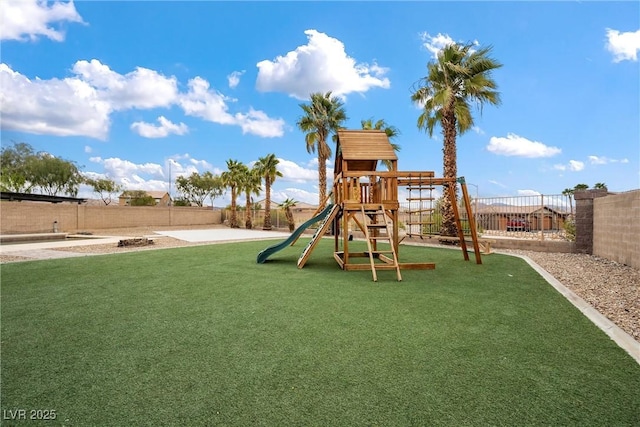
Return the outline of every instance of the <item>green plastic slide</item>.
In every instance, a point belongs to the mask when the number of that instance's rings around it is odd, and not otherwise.
[[[329,204],[317,215],[308,220],[302,224],[284,241],[273,245],[266,248],[259,253],[257,257],[257,263],[264,263],[272,254],[281,250],[290,245],[309,227],[315,223],[325,218],[332,211],[333,204]]]

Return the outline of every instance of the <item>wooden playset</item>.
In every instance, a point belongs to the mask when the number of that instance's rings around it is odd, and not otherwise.
[[[399,263],[399,192],[406,194],[409,207],[408,218],[417,218],[404,224],[409,231],[407,235],[422,234],[427,222],[424,218],[433,216],[433,203],[425,207],[424,203],[433,201],[433,189],[441,186],[443,191],[449,191],[459,236],[446,239],[459,243],[465,260],[469,260],[466,242],[472,243],[477,264],[482,264],[476,229],[464,178],[455,179],[437,178],[432,171],[398,171],[396,155],[385,132],[376,130],[339,130],[337,136],[333,188],[333,206],[327,212],[312,238],[298,259],[298,267],[302,268],[319,240],[333,225],[334,243],[334,258],[343,270],[372,270],[373,281],[377,281],[377,270],[395,270],[398,282],[402,280],[401,269],[434,269],[435,263]],[[362,233],[367,244],[367,251],[350,251],[351,235],[349,228],[351,223]],[[456,187],[459,182],[471,236],[464,236],[456,194]],[[390,167],[387,171],[377,170],[382,161]],[[368,258],[369,263],[357,262],[359,258]]]

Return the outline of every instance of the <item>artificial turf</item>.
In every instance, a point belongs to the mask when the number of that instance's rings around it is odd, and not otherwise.
[[[394,271],[381,271],[376,284],[368,271],[341,271],[332,257],[333,241],[322,241],[303,270],[296,268],[296,260],[306,241],[276,254],[265,264],[256,264],[256,254],[270,243],[250,242],[10,264],[1,266],[2,425],[29,425],[31,420],[15,420],[15,410],[55,410],[54,422],[33,421],[34,425],[150,425],[306,426],[491,425],[640,425],[640,366],[551,287],[521,259],[496,254],[484,257],[483,265],[463,261],[460,251],[402,246],[401,262],[436,262],[436,270],[403,271],[403,282],[396,282]]]

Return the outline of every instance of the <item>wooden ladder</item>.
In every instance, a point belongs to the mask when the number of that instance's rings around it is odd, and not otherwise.
[[[377,282],[377,273],[376,269],[383,270],[388,270],[395,269],[397,274],[397,280],[402,281],[401,273],[397,255],[394,244],[392,240],[392,232],[386,219],[384,205],[376,205],[375,209],[370,208],[371,204],[366,210],[364,204],[361,208],[364,224],[364,232],[368,248],[368,253],[373,277],[373,281]],[[384,251],[378,250],[377,241],[386,241],[390,244],[390,250]],[[375,258],[379,259],[384,262],[376,265]],[[386,231],[384,235],[380,234],[380,231]],[[387,257],[386,254],[391,254],[391,258]]]

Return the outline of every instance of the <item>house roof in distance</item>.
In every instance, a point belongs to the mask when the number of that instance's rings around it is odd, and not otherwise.
[[[126,190],[126,191],[122,193],[119,197],[120,198],[124,198],[128,197],[128,192],[142,191],[150,196],[155,199],[161,199],[167,195],[168,195],[168,191],[156,191],[136,190]]]
[[[0,199],[4,200],[17,201],[28,201],[43,202],[58,203],[67,202],[78,203],[78,204],[86,202],[86,199],[82,198],[78,198],[62,196],[54,196],[38,194],[8,192],[0,192]]]

